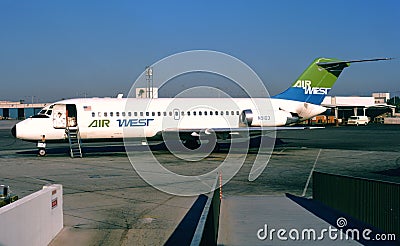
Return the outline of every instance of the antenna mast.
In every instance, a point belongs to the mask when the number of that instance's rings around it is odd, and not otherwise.
[[[148,98],[152,98],[154,97],[153,90],[153,68],[149,66],[147,66],[146,69],[146,74],[147,88],[147,92],[146,90],[147,96]]]

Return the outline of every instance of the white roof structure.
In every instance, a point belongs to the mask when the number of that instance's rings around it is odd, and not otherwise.
[[[327,107],[363,107],[367,108],[372,107],[394,107],[391,105],[387,105],[386,103],[378,104],[375,103],[375,98],[373,97],[350,96],[349,96],[326,96],[321,105]]]
[[[49,104],[47,103],[24,103],[18,102],[4,101],[0,101],[0,108],[42,108]]]

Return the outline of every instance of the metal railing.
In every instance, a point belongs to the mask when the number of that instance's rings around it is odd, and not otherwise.
[[[326,205],[349,215],[363,222],[371,225],[385,232],[400,235],[400,184],[375,180],[316,172],[313,172],[313,199],[321,202]]]
[[[217,245],[218,232],[219,226],[219,219],[221,199],[221,195],[220,193],[221,189],[221,185],[219,185],[220,180],[220,176],[219,174],[214,185],[214,190],[209,196],[202,213],[200,218],[194,235],[192,241],[190,245],[192,246],[207,245]]]

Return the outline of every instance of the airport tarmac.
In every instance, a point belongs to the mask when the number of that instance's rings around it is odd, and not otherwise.
[[[13,139],[9,129],[16,122],[0,121],[0,183],[10,185],[13,191],[20,196],[25,196],[40,189],[47,183],[63,184],[64,193],[64,228],[51,245],[162,245],[169,237],[197,197],[180,197],[167,194],[150,187],[135,173],[121,146],[110,147],[107,153],[103,147],[93,145],[83,159],[72,159],[67,156],[68,144],[48,144],[49,153],[47,157],[36,157],[35,143],[28,143]],[[311,186],[305,189],[312,168],[318,171],[384,180],[400,183],[400,141],[399,134],[400,126],[392,125],[372,125],[368,126],[352,127],[345,126],[311,130],[277,132],[281,143],[277,145],[266,168],[259,178],[252,183],[247,180],[252,163],[256,155],[256,151],[250,151],[243,166],[235,177],[223,187],[223,194],[226,198],[252,195],[278,197],[288,193],[299,196],[311,197]],[[160,150],[155,153],[170,170],[177,170],[185,174],[198,174],[207,169],[218,166],[227,154],[223,152],[213,153],[202,162],[190,162],[179,160],[166,151]],[[138,151],[137,156],[139,160],[142,152]]]

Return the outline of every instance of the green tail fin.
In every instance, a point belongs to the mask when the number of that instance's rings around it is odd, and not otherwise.
[[[342,61],[330,58],[316,58],[313,62],[292,85],[292,86],[285,91],[273,97],[273,98],[277,98],[311,103],[319,105],[329,92],[344,68],[348,67],[352,63],[366,62],[373,61],[390,60],[395,58],[381,58],[361,60]]]
[[[343,69],[349,66],[350,64],[336,59],[324,58],[316,58],[312,63],[287,90],[273,97],[274,98],[278,98],[299,101],[307,102],[319,105],[323,100],[326,95],[327,95],[339,76]]]

